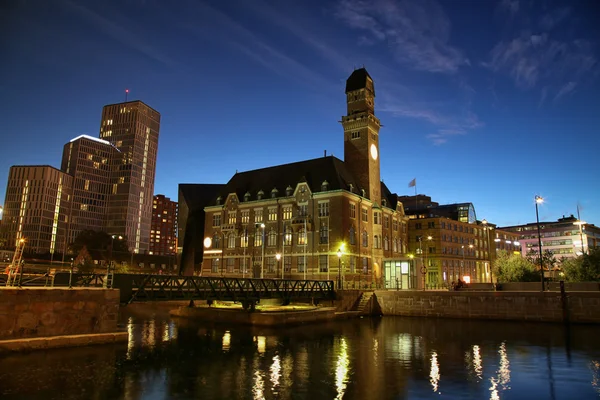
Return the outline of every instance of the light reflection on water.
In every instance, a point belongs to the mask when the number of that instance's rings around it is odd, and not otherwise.
[[[125,315],[123,326],[130,335],[127,344],[67,349],[0,358],[0,399],[77,399],[102,398],[136,400],[177,398],[246,399],[367,399],[424,398],[441,395],[446,398],[534,399],[539,398],[597,398],[600,394],[600,353],[595,329],[574,326],[568,335],[573,340],[566,346],[562,327],[533,325],[527,330],[520,324],[471,322],[392,318],[355,320],[274,330],[224,326],[208,326],[193,322],[159,317],[145,318]]]

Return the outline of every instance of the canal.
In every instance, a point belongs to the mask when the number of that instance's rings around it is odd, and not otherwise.
[[[294,399],[426,399],[431,398],[472,399],[591,399],[600,397],[600,349],[597,326],[576,326],[566,329],[561,325],[406,318],[397,317],[365,318],[275,330],[206,324],[169,318],[167,311],[131,307],[122,310],[121,321],[130,334],[129,343],[54,350],[0,357],[0,398],[5,400],[20,399]]]

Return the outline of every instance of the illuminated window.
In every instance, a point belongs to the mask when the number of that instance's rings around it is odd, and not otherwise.
[[[230,233],[228,236],[228,248],[235,248],[235,235],[234,233]]]
[[[89,190],[90,181],[89,180],[85,180],[84,183],[84,190],[87,190],[85,191]]]
[[[263,210],[261,209],[256,209],[255,212],[255,219],[254,217],[255,222],[262,222],[263,220]]]
[[[319,217],[324,217],[329,216],[329,202],[322,202],[318,204],[318,209]]]
[[[268,220],[271,221],[277,221],[277,209],[275,208],[270,208],[268,211]]]
[[[124,183],[125,181],[125,177],[119,177],[119,183]]]
[[[241,222],[244,223],[249,223],[249,210],[242,210],[241,213]]]
[[[307,236],[306,232],[302,227],[298,232],[298,245],[306,245],[307,243]]]
[[[267,245],[270,246],[276,246],[277,242],[277,236],[276,232],[272,229],[271,231],[270,229],[268,236],[268,240]]]
[[[229,211],[228,214],[228,224],[234,224],[236,223],[237,215],[236,211]]]
[[[283,219],[286,220],[290,220],[292,217],[292,207],[290,206],[287,206],[283,207]]]
[[[258,231],[255,233],[254,242],[254,246],[257,247],[262,246],[263,240],[263,233],[262,231]]]
[[[292,228],[289,226],[288,225],[285,229],[284,241],[284,245],[287,246],[291,246],[292,242]]]
[[[88,154],[87,157],[88,160],[92,160],[93,159],[93,155],[92,154]]]
[[[88,210],[88,205],[86,204],[81,204],[80,207],[81,210],[86,211]]]

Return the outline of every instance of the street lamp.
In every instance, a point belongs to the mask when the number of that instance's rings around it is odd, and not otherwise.
[[[423,290],[427,289],[426,288],[426,276],[429,266],[428,258],[429,248],[430,243],[433,238],[430,234],[426,238],[426,239],[428,243],[426,243],[425,256],[425,265],[423,269],[422,268],[423,280]]]
[[[338,259],[338,289],[342,289],[341,267],[341,261],[342,253],[341,249],[338,249],[337,253]]]
[[[276,253],[275,257],[277,261],[277,270],[279,267],[279,262],[281,259],[281,255],[280,253]],[[283,278],[283,267],[282,269],[282,280]]]
[[[488,255],[489,268],[490,274],[490,283],[493,283],[493,275],[491,251],[490,230],[492,229],[488,226],[488,222],[485,218],[484,220],[483,218],[482,223],[484,226],[484,230],[486,231],[487,239],[487,247],[486,251]]]
[[[264,279],[264,260],[265,254],[264,256],[265,250],[265,224],[263,223],[262,222],[260,226],[262,229],[262,250],[261,265],[260,278],[263,279]]]
[[[538,204],[543,204],[544,200],[541,196],[537,195],[535,197],[536,219],[537,223],[538,239],[538,247],[540,268],[541,282],[541,287],[542,293],[544,290],[544,272],[543,267],[542,248],[541,235],[539,219]]]
[[[110,248],[109,261],[107,267],[107,277],[110,272],[110,268],[113,261],[113,253],[114,239],[117,238],[122,241],[123,237],[119,235],[112,235],[111,238],[111,244]]]

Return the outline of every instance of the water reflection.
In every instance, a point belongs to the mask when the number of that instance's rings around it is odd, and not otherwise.
[[[591,382],[592,386],[596,392],[600,394],[600,362],[594,360],[590,363],[590,367],[592,374],[592,380]]]
[[[281,364],[280,360],[279,355],[275,355],[273,358],[273,363],[270,368],[271,376],[270,378],[272,387],[272,393],[277,394],[278,387],[280,382],[281,374]]]
[[[483,366],[482,368],[482,360],[480,352],[480,347],[477,345],[473,345],[472,354],[473,352],[473,368],[478,381],[482,379]]]
[[[339,352],[336,365],[335,375],[335,379],[337,394],[336,399],[342,399],[346,390],[347,386],[348,377],[349,369],[349,364],[348,347],[345,337],[340,338],[340,343]]]
[[[253,398],[256,400],[261,400],[265,399],[264,394],[264,379],[262,373],[260,369],[260,360],[259,356],[254,358],[254,366],[253,364],[254,372],[254,384],[252,388]]]
[[[437,393],[438,392],[440,377],[440,370],[438,361],[437,354],[434,350],[431,355],[431,361],[430,378],[430,382],[432,386],[433,392]]]
[[[223,336],[222,341],[222,350],[225,351],[229,351],[230,347],[231,337],[230,331],[226,331]]]
[[[497,377],[490,378],[491,386],[490,390],[491,394],[491,399],[496,400],[500,398],[498,390],[500,389],[504,391],[510,389],[508,385],[510,381],[510,364],[507,353],[506,348],[506,343],[502,342],[497,353],[500,354],[500,359],[499,368],[497,372]]]
[[[258,352],[262,354],[265,353],[266,347],[266,337],[264,336],[257,336],[253,338],[257,344],[257,348]]]

